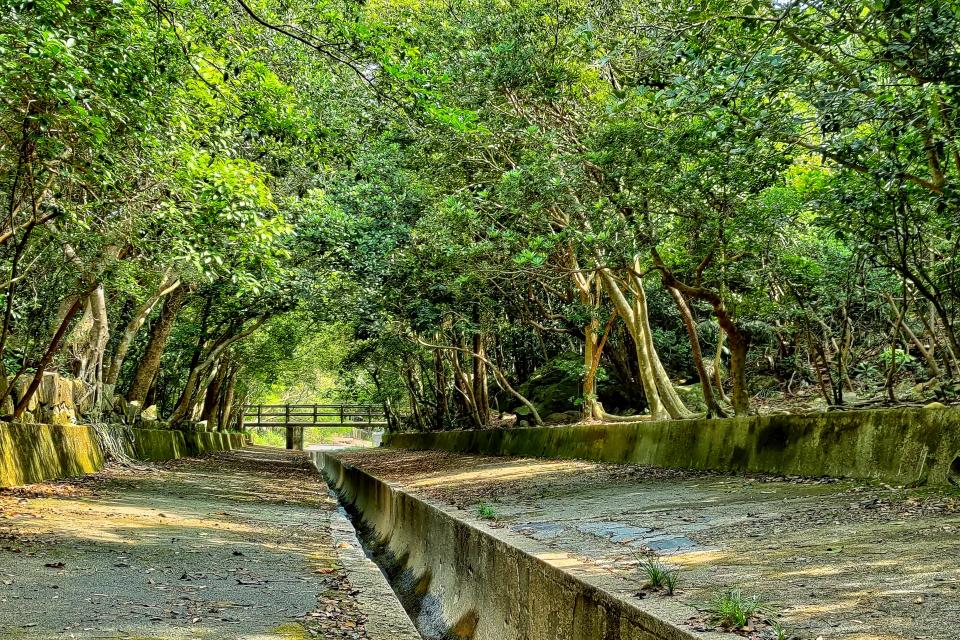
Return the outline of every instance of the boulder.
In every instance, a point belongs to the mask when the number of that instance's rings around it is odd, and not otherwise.
[[[156,421],[158,418],[158,407],[154,404],[147,407],[141,412],[140,416],[142,420],[147,421]]]
[[[54,392],[51,399],[50,404],[55,405],[63,405],[75,409],[73,380],[56,375],[54,376]]]
[[[542,417],[555,413],[564,413],[570,411],[577,411],[582,389],[583,364],[581,355],[574,353],[566,353],[558,356],[534,372],[529,379],[519,386],[517,390],[532,402]],[[598,399],[607,410],[619,412],[631,409],[642,410],[645,406],[642,397],[637,397],[629,384],[625,384],[608,371],[606,377],[600,376],[597,385]],[[518,410],[522,405],[515,398],[509,397],[503,405],[510,407],[510,411],[519,415],[530,415],[527,409],[525,414]]]
[[[13,412],[15,407],[13,399],[12,394],[7,394],[0,405],[0,415],[11,415]]]
[[[532,403],[542,417],[574,409],[576,401],[581,392],[579,375],[582,368],[580,355],[567,353],[557,357],[535,371],[528,380],[518,387],[518,391]],[[514,399],[515,405],[522,406]],[[517,415],[530,415],[525,413]]]
[[[552,413],[543,418],[544,424],[572,424],[578,422],[581,418],[581,413],[577,411],[568,411],[564,412],[558,412]]]
[[[948,409],[947,405],[940,402],[931,402],[923,406],[924,409]]]
[[[137,401],[128,402],[119,397],[114,406],[115,411],[120,417],[125,424],[134,424],[139,420],[141,409],[141,403]]]
[[[71,382],[73,388],[72,393],[74,407],[80,415],[86,414],[92,409],[93,403],[93,389],[81,380],[74,379]]]
[[[75,424],[77,421],[77,417],[73,407],[65,404],[60,404],[48,410],[48,418],[47,420],[50,424],[65,425]]]
[[[59,377],[55,372],[45,372],[38,387],[35,392],[34,397],[39,404],[50,405],[55,403],[55,399],[57,392],[57,385]]]
[[[109,407],[114,405],[115,401],[115,392],[116,384],[105,384],[102,385],[101,394],[101,401],[103,406]]]
[[[31,378],[29,376],[25,376],[18,380],[13,393],[15,403],[18,403],[24,396],[31,382]],[[39,390],[32,396],[26,408],[26,411],[31,412],[36,411],[40,405],[40,397]]]

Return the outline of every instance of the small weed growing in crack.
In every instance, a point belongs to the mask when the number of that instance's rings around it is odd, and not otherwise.
[[[663,589],[667,595],[673,596],[679,577],[679,570],[675,569],[671,569],[653,555],[640,558],[639,571],[646,575],[647,580],[645,587],[656,590]]]
[[[788,634],[786,630],[781,623],[774,621],[770,622],[772,628],[774,632],[774,636],[775,640],[790,640],[790,636]]]
[[[672,596],[674,595],[674,591],[679,578],[679,570],[677,569],[667,571],[664,577],[663,584],[667,595]]]
[[[484,519],[491,520],[496,518],[496,514],[494,509],[491,505],[483,503],[479,503],[476,509],[478,518]]]
[[[745,596],[739,588],[733,588],[717,594],[706,610],[710,614],[712,623],[728,629],[739,629],[745,627],[760,607],[761,601],[759,595]]]

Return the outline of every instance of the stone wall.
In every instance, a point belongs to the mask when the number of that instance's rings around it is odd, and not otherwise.
[[[812,415],[774,415],[714,420],[704,419],[622,424],[587,425],[394,434],[387,436],[387,446],[415,449],[434,449],[473,454],[527,456],[655,465],[669,467],[740,472],[760,472],[789,475],[850,477],[899,484],[960,484],[960,410],[947,408],[835,412]]]
[[[80,416],[92,407],[93,389],[81,381],[63,377],[54,372],[46,372],[36,392],[30,400],[22,421],[28,423],[61,424],[76,424]],[[6,414],[12,414],[14,405],[22,399],[31,381],[32,376],[27,376],[18,380],[10,395],[5,400],[5,405],[1,410]]]

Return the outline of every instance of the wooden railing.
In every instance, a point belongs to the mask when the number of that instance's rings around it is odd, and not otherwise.
[[[382,405],[372,404],[289,404],[285,405],[248,405],[244,407],[244,425],[248,427],[301,427],[305,428],[383,426],[387,425],[385,409]]]

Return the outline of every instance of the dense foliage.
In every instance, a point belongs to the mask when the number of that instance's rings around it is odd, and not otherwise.
[[[395,0],[284,2],[269,0],[5,0],[0,7],[0,254],[4,295],[0,353],[7,378],[4,413],[22,420],[43,370],[58,369],[89,382],[97,409],[109,411],[118,398],[156,405],[174,423],[204,419],[227,429],[245,401],[341,399],[387,402],[396,425],[434,429],[494,423],[507,410],[536,422],[564,413],[556,403],[531,399],[550,377],[566,408],[590,419],[613,420],[643,412],[654,418],[741,414],[781,405],[813,408],[870,401],[950,399],[960,375],[957,314],[960,309],[960,7],[954,2],[713,0],[701,2],[546,0]],[[677,385],[700,381],[698,394]]]

